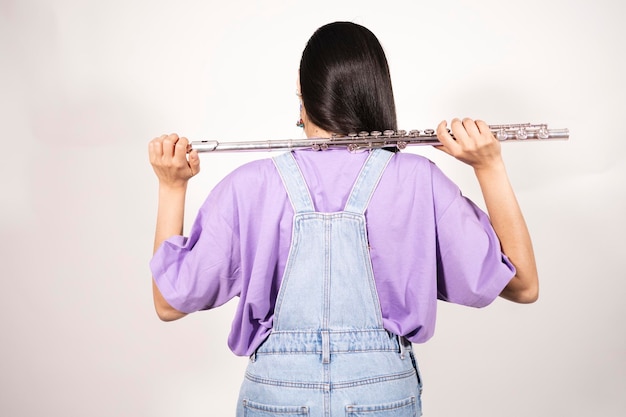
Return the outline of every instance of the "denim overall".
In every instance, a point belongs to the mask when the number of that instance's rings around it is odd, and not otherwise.
[[[316,212],[306,184],[291,152],[273,158],[295,211],[291,248],[275,307],[272,333],[251,357],[241,389],[237,412],[238,417],[310,416],[315,417],[416,417],[421,415],[421,382],[409,341],[383,330],[382,317],[369,254],[364,211],[393,152],[374,150],[370,154],[353,187],[344,211],[333,213]]]

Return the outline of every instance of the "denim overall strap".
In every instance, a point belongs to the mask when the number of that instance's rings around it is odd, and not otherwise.
[[[375,189],[379,182],[384,170],[394,153],[380,149],[374,149],[371,152],[359,175],[357,180],[354,185],[344,211],[363,214],[367,207]]]
[[[273,161],[279,172],[281,178],[286,189],[295,213],[311,212],[315,211],[314,206],[303,176],[296,162],[292,152],[287,152],[273,157]]]
[[[340,345],[344,343],[343,337],[347,337],[345,330],[370,333],[374,329],[383,331],[381,311],[370,261],[364,212],[371,196],[392,154],[388,151],[374,150],[369,156],[356,180],[348,200],[348,207],[352,212],[321,213],[313,211],[313,204],[303,177],[292,154],[284,154],[274,158],[291,202],[295,209],[291,247],[275,307],[273,322],[273,334],[283,331],[296,332],[313,332],[318,334],[298,336],[299,341],[308,340],[309,335],[328,347],[332,344],[329,332],[335,334],[334,342]],[[305,350],[312,345],[302,343]],[[353,340],[359,340],[359,336],[353,336]]]

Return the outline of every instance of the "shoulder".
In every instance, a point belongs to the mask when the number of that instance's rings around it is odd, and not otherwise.
[[[392,158],[382,179],[385,186],[394,188],[397,193],[412,195],[412,198],[426,198],[432,200],[434,205],[438,208],[446,207],[452,201],[460,196],[460,190],[456,184],[431,160],[423,156],[415,154],[398,152]]]
[[[239,194],[242,193],[248,194],[257,192],[261,188],[272,185],[274,183],[279,183],[280,179],[274,164],[271,158],[266,158],[248,162],[236,168],[228,174],[217,184],[212,193],[221,193],[226,192]]]
[[[219,181],[211,190],[208,194],[200,210],[206,212],[213,210],[221,212],[225,215],[229,216],[250,205],[258,204],[259,200],[263,200],[266,195],[275,195],[276,188],[280,186],[281,180],[270,157],[245,163],[234,169]]]
[[[435,165],[432,161],[425,157],[421,155],[410,153],[396,152],[390,162],[391,166],[396,166],[402,169],[412,169],[410,170],[419,169],[424,169],[429,170]]]
[[[225,178],[227,178],[233,181],[248,181],[262,179],[262,178],[276,176],[277,174],[275,166],[271,158],[264,158],[245,163],[234,170]]]
[[[438,187],[443,186],[455,186],[452,182],[433,161],[423,156],[415,154],[397,152],[389,163],[389,168],[392,172],[396,172],[404,176],[410,176],[422,181],[428,181],[432,182],[434,186]]]

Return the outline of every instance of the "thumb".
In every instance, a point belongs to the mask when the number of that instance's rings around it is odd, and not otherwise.
[[[200,161],[199,156],[197,150],[191,150],[189,154],[188,160],[189,164],[192,174],[192,176],[196,175],[200,170]]]
[[[432,147],[441,151],[449,155],[452,155],[448,148],[443,145],[433,145]]]

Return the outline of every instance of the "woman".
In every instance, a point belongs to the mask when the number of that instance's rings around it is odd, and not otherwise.
[[[453,119],[451,123],[452,138],[444,121],[438,125],[439,149],[472,166],[481,187],[489,217],[466,198],[436,166],[421,156],[379,150],[354,154],[341,150],[292,152],[246,164],[225,177],[207,197],[187,238],[182,236],[186,182],[200,170],[197,152],[186,154],[189,141],[174,134],[156,138],[149,145],[150,160],[159,180],[159,204],[152,269],[154,301],[158,315],[164,321],[176,320],[192,312],[216,307],[236,296],[240,298],[228,344],[234,353],[251,357],[237,408],[239,416],[308,415],[312,416],[367,415],[421,416],[421,380],[410,342],[423,343],[433,335],[437,299],[475,307],[486,306],[499,295],[515,302],[535,302],[539,290],[531,240],[501,159],[500,145],[483,121]],[[308,137],[329,137],[350,132],[396,129],[396,114],[387,62],[380,43],[368,29],[352,23],[336,22],[319,28],[307,43],[300,64],[301,123]]]

